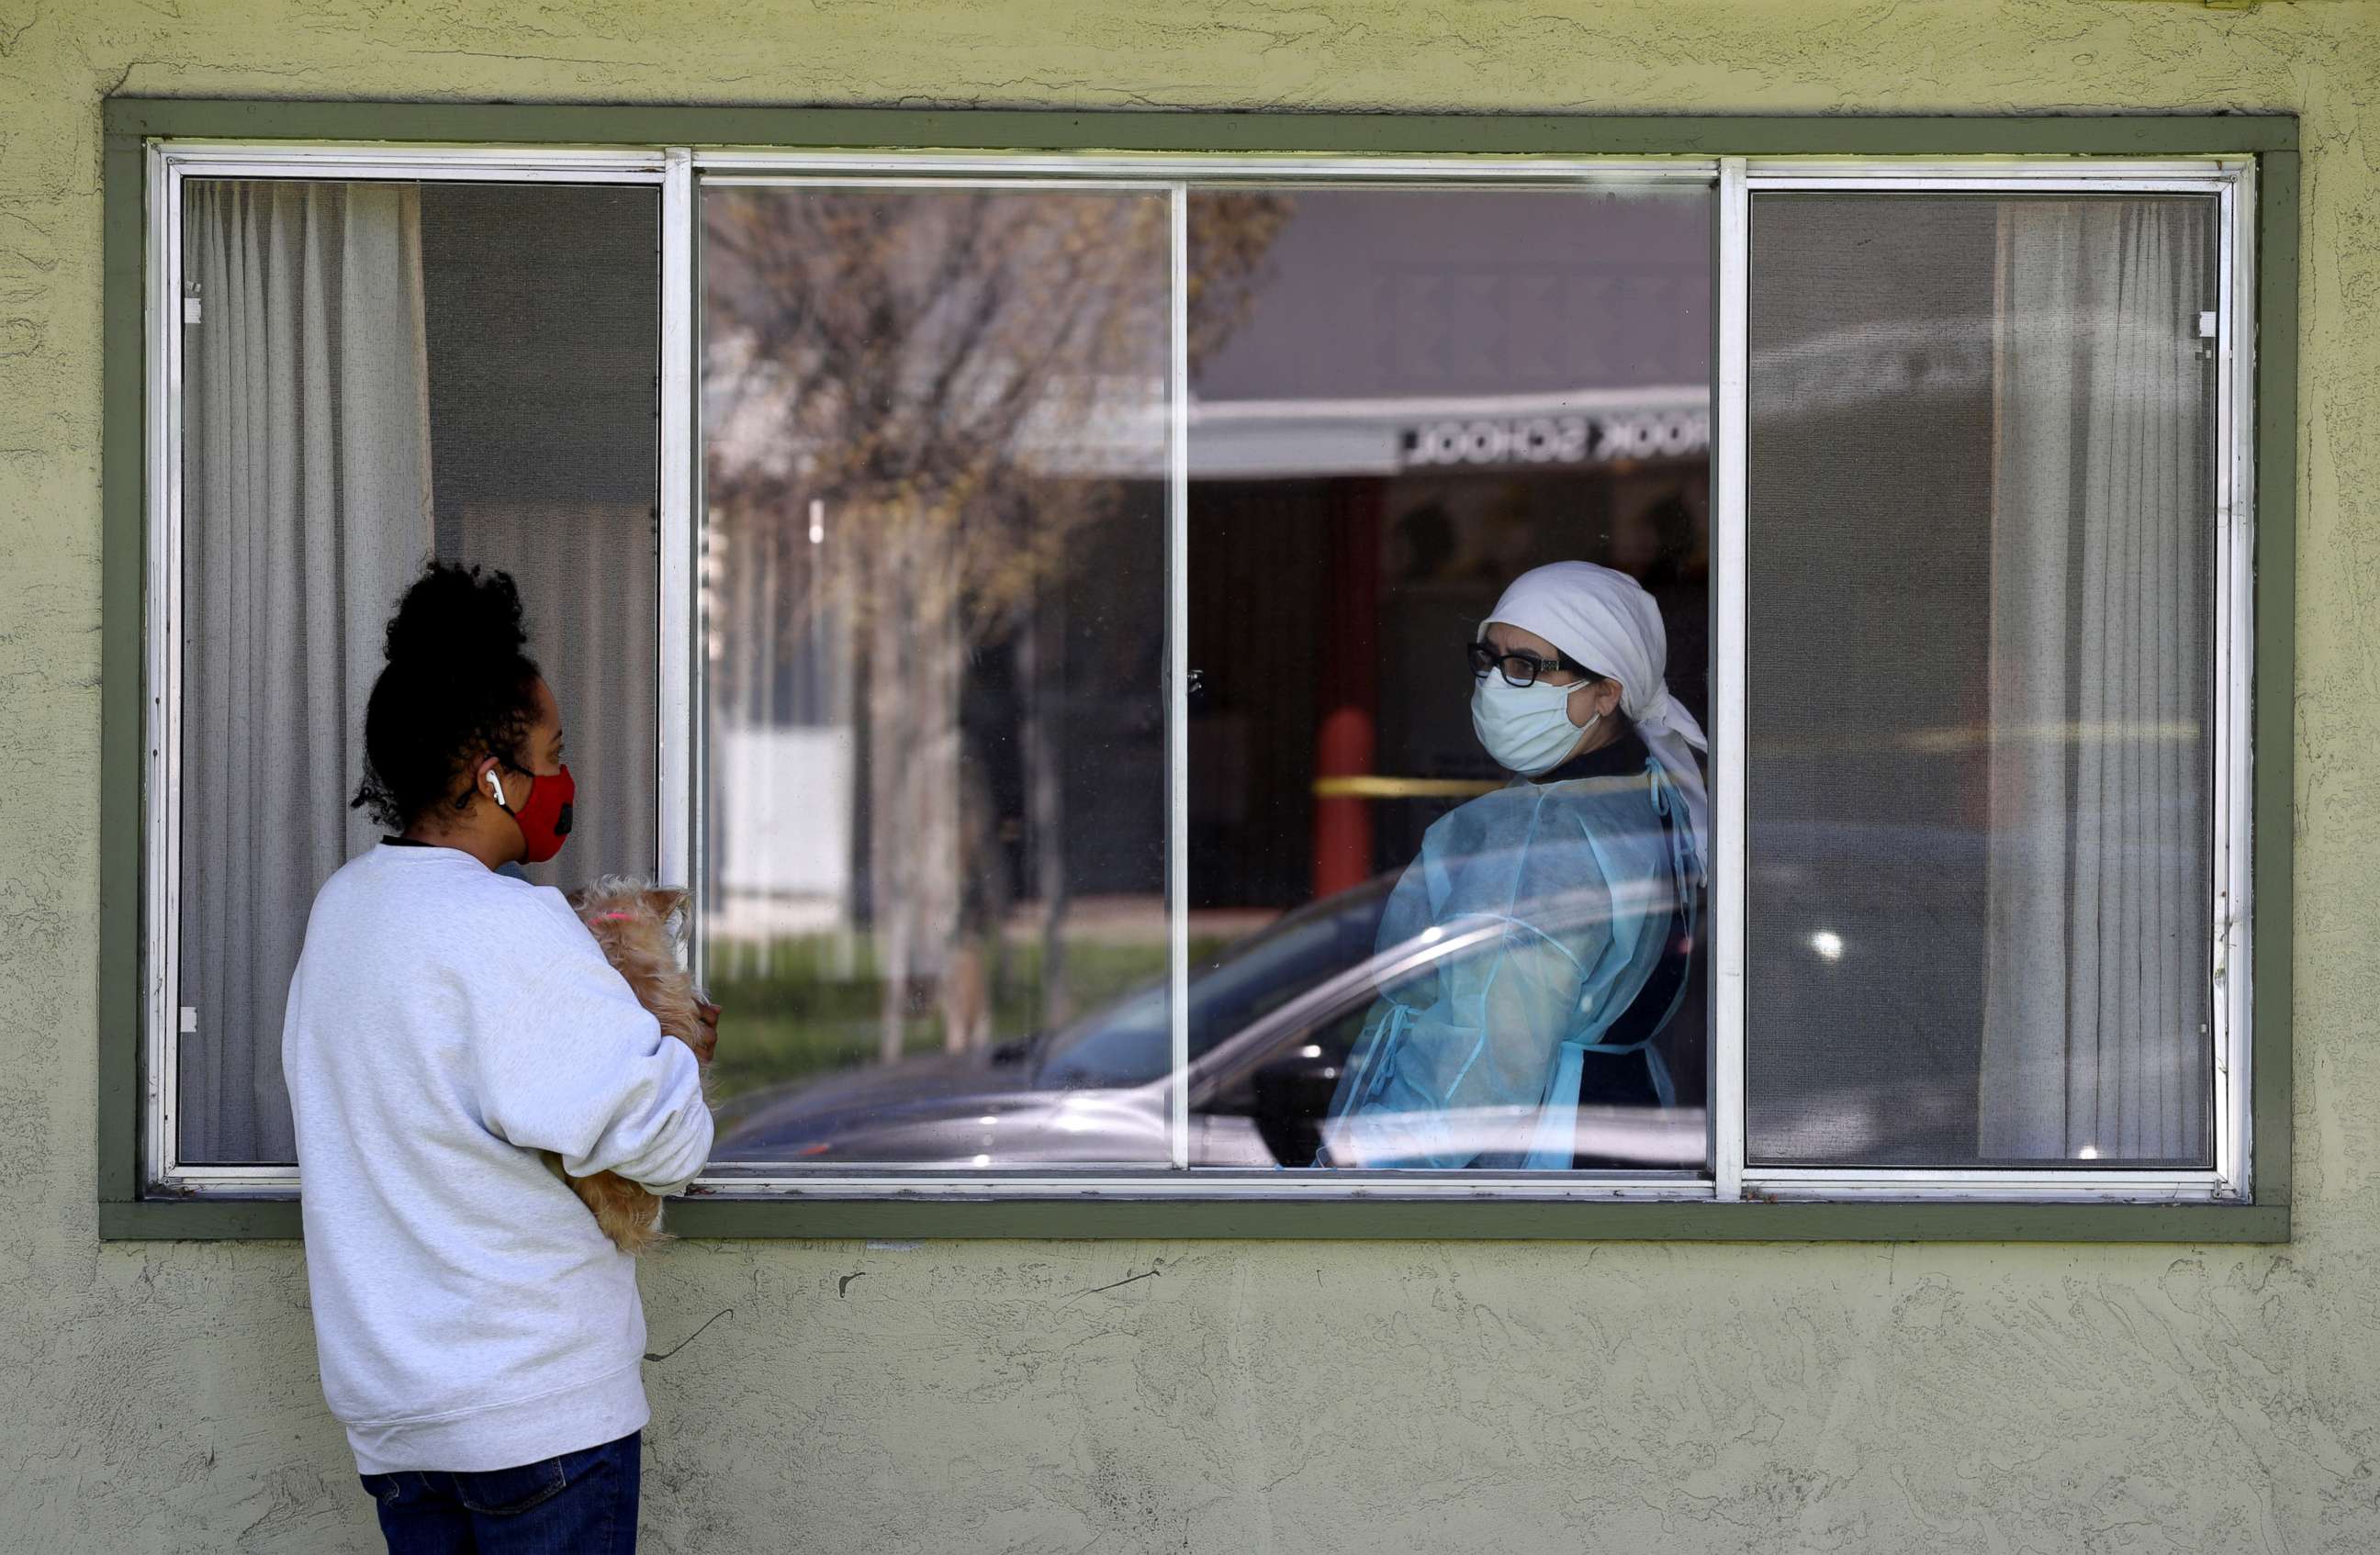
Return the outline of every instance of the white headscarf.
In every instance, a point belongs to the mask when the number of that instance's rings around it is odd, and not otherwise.
[[[1486,623],[1499,622],[1536,633],[1573,661],[1621,684],[1621,707],[1686,801],[1699,859],[1709,868],[1707,800],[1704,780],[1692,751],[1707,750],[1707,737],[1691,714],[1672,699],[1666,682],[1667,638],[1658,606],[1634,579],[1618,571],[1582,561],[1564,561],[1536,568],[1511,583]]]

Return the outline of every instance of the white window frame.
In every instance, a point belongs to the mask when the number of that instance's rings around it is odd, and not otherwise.
[[[565,150],[164,141],[147,150],[146,509],[142,1162],[146,1190],[174,1196],[287,1198],[298,1189],[295,1168],[180,1163],[177,1142],[181,555],[181,192],[188,177],[636,184],[657,186],[661,203],[659,780],[660,865],[663,879],[699,882],[702,780],[696,606],[702,537],[698,201],[702,187],[771,184],[1118,187],[1164,194],[1171,201],[1172,357],[1168,469],[1168,883],[1175,1071],[1188,1060],[1186,572],[1188,500],[1186,327],[1187,199],[1210,187],[1699,187],[1716,189],[1712,491],[1714,614],[1711,1153],[1708,1175],[1582,1176],[1462,1172],[1285,1172],[1190,1168],[1186,1089],[1173,1086],[1170,1163],[1137,1170],[983,1174],[906,1167],[836,1174],[726,1170],[698,1178],[697,1190],[719,1198],[1038,1199],[1402,1199],[2233,1202],[2251,1199],[2251,696],[2253,679],[2253,158],[1609,158],[1045,153],[1020,155],[657,148]],[[1745,465],[1750,201],[1765,190],[2205,194],[2219,201],[2213,874],[2214,1167],[2204,1171],[1769,1168],[1746,1165],[1744,1126],[1746,816]]]

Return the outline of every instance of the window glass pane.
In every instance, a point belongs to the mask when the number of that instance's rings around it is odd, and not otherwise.
[[[1635,718],[1554,695],[1553,725],[1520,714],[1553,759],[1536,763],[1502,737],[1500,764],[1475,729],[1469,647],[1514,580],[1548,562],[1611,568],[1590,586],[1565,573],[1521,613],[1593,670],[1631,680],[1629,711],[1651,719],[1662,654],[1681,727],[1706,711],[1711,197],[1707,190],[1304,190],[1192,194],[1189,814],[1194,941],[1230,947],[1197,961],[1191,979],[1193,1162],[1206,1166],[1313,1166],[1327,1137],[1331,1165],[1430,1168],[1699,1169],[1705,1160],[1706,971],[1698,948],[1702,873],[1682,789],[1702,790],[1700,753],[1662,732],[1683,774],[1660,766]],[[1621,625],[1621,575],[1644,613]],[[1547,779],[1512,781],[1517,762]]]
[[[1017,1167],[1169,1160],[1165,698],[1170,202],[1162,192],[787,187],[712,188],[704,195],[705,424],[707,428],[704,972],[725,1013],[714,1071],[722,1161]]]
[[[179,925],[179,1156],[192,1163],[288,1163],[294,1155],[279,1060],[283,1007],[313,892],[376,832],[348,802],[360,780],[362,716],[394,601],[431,555],[507,568],[521,585],[536,656],[563,706],[580,796],[573,848],[532,874],[545,883],[653,870],[658,197],[649,188],[194,180],[185,186]]]
[[[2199,323],[2216,306],[2216,205],[2204,197],[1988,198],[1757,195],[1752,245],[1749,488],[1749,1154],[1758,1163],[1971,1166],[2107,1163],[2204,1166],[2210,1162],[2209,982],[2214,357]]]

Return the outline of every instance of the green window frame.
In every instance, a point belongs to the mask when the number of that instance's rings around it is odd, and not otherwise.
[[[2289,1236],[2292,716],[2299,195],[2298,120],[2287,115],[2009,117],[1418,116],[247,102],[123,98],[104,106],[103,802],[109,815],[141,815],[147,796],[148,286],[147,151],[157,139],[314,146],[706,147],[850,152],[1245,154],[1870,159],[2253,159],[2254,294],[2239,309],[2253,328],[2253,622],[2249,804],[2252,828],[2251,1197],[2228,1201],[2018,1200],[1975,1198],[1687,1200],[1395,1196],[1372,1184],[1330,1199],[1069,1194],[982,1198],[695,1199],[673,1209],[672,1227],[685,1236],[1434,1238],[2275,1242]],[[125,1239],[288,1238],[299,1234],[293,1199],[143,1192],[142,1132],[146,1091],[143,827],[109,827],[102,850],[97,1194],[102,1236]]]

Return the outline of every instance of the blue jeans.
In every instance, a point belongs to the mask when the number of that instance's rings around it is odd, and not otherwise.
[[[634,1555],[640,1480],[640,1431],[603,1445],[516,1467],[481,1472],[414,1471],[361,1477],[363,1487],[374,1499],[390,1555]]]

